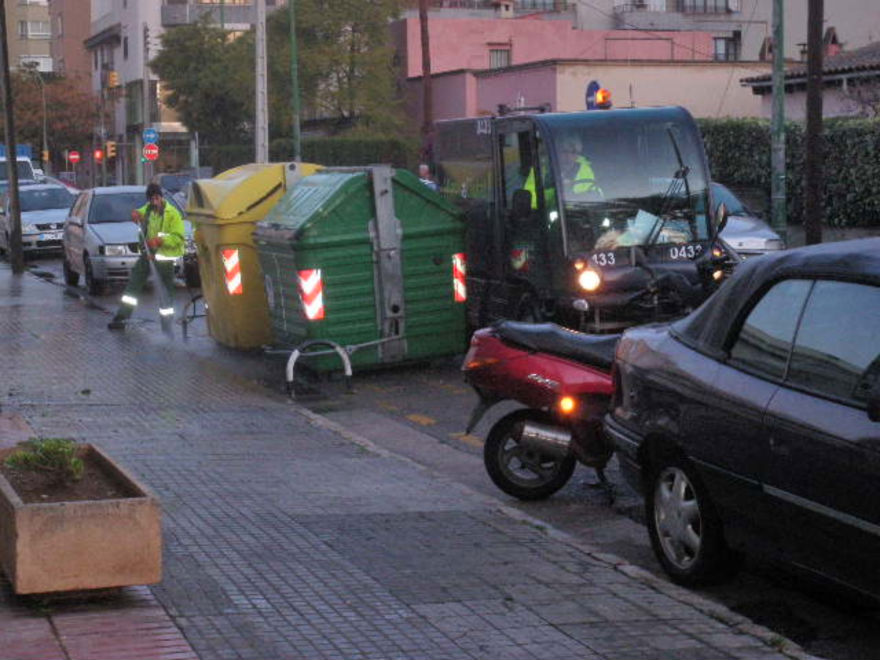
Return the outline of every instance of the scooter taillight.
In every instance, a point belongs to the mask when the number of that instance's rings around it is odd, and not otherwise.
[[[471,370],[483,368],[496,364],[500,362],[499,358],[489,357],[479,358],[470,360],[465,363],[464,370]]]

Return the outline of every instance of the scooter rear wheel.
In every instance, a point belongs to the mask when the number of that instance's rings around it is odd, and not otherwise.
[[[486,469],[491,479],[503,492],[522,500],[538,500],[547,498],[565,485],[570,478],[576,465],[576,460],[572,454],[562,459],[525,450],[520,444],[520,439],[523,423],[530,421],[541,423],[552,423],[550,416],[536,410],[518,410],[504,417],[493,426],[485,442],[483,456]]]

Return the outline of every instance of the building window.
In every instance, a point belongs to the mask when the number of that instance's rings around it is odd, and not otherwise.
[[[124,37],[123,40],[122,45],[123,55],[123,59],[126,60],[128,59],[129,51],[129,46],[128,37]]]
[[[708,13],[712,14],[725,13],[732,11],[738,11],[738,9],[732,9],[733,4],[738,7],[738,0],[678,0],[678,10],[683,13]]]
[[[735,32],[733,37],[714,38],[714,61],[738,61],[740,58],[740,37],[738,32]]]
[[[18,21],[18,32],[21,39],[47,39],[51,37],[50,29],[50,25],[49,21]]]
[[[59,37],[63,36],[63,15],[59,13],[56,17],[55,26],[55,37]]]
[[[489,53],[489,68],[492,69],[508,67],[511,63],[510,50],[509,48],[490,48]]]

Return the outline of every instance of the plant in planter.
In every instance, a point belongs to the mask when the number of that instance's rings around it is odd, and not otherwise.
[[[106,588],[159,582],[161,575],[161,526],[158,500],[149,490],[96,446],[59,438],[43,438],[21,443],[18,448],[0,450],[0,564],[10,580],[16,593],[23,594]]]

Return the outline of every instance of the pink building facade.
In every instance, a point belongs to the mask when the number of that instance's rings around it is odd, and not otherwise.
[[[429,26],[432,74],[464,69],[480,70],[554,59],[576,59],[630,61],[711,61],[713,57],[713,35],[708,32],[617,30],[577,30],[568,21],[531,19],[471,19],[430,17]],[[417,18],[405,18],[392,24],[392,32],[406,78],[422,75],[422,60],[419,22]]]

